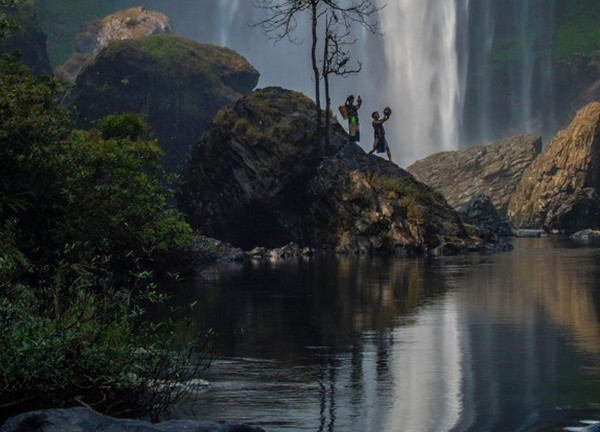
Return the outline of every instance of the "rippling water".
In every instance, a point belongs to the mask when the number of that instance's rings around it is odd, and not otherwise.
[[[567,239],[516,239],[514,252],[487,256],[475,255],[429,259],[382,259],[324,258],[283,263],[232,265],[214,268],[179,291],[175,303],[200,302],[193,317],[200,328],[216,330],[216,358],[207,375],[210,385],[195,401],[182,404],[172,413],[172,417],[240,421],[259,425],[268,431],[385,431],[559,431],[583,418],[600,419],[600,249],[597,245],[577,244]]]

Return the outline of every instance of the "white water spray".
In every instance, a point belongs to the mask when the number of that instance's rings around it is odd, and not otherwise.
[[[459,129],[462,99],[462,90],[460,85],[459,56],[457,49],[457,17],[458,9],[457,0],[397,0],[388,4],[381,16],[382,29],[385,35],[385,53],[388,64],[388,77],[390,100],[389,104],[396,114],[394,119],[395,129],[390,128],[390,142],[394,142],[405,161],[409,162],[438,151],[456,149],[459,143]]]

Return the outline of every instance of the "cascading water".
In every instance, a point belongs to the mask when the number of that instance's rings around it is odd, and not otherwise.
[[[385,11],[381,15],[381,23],[385,38],[385,53],[388,61],[387,82],[386,86],[394,97],[390,103],[396,114],[393,119],[397,127],[392,130],[395,137],[389,141],[397,141],[402,158],[412,160],[437,151],[455,149],[459,144],[459,129],[462,98],[457,37],[458,4],[456,0],[398,0],[387,4]]]
[[[483,144],[511,133],[523,133],[527,132],[548,135],[555,132],[554,107],[552,80],[552,39],[555,10],[555,0],[510,0],[502,4],[497,0],[484,0],[470,3],[468,24],[469,44],[468,81],[465,89],[466,98],[462,116],[464,126],[462,136],[462,144]]]

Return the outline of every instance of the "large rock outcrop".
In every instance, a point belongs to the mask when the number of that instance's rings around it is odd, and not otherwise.
[[[46,48],[46,37],[39,26],[34,9],[33,1],[30,0],[20,4],[11,14],[10,18],[15,21],[18,27],[10,32],[7,38],[0,38],[0,53],[5,53],[12,52],[16,50],[20,51],[20,61],[31,70],[34,74],[48,75],[52,74],[52,69],[50,65]],[[0,15],[2,11],[0,8]]]
[[[600,228],[600,200],[598,194],[600,186],[600,103],[595,102],[580,110],[568,129],[559,132],[542,153],[525,172],[509,204],[508,216],[518,227],[542,227],[573,232],[584,228]]]
[[[78,124],[85,127],[108,114],[126,112],[140,113],[146,118],[166,155],[164,161],[167,168],[178,171],[183,168],[191,146],[196,142],[219,109],[232,104],[244,94],[249,92],[258,84],[259,73],[241,56],[231,49],[196,42],[174,35],[154,35],[141,39],[131,39],[113,42],[101,51],[93,62],[87,65],[79,76],[75,87],[65,101],[66,105],[76,108]]]
[[[187,175],[179,199],[181,208],[188,214],[190,222],[204,233],[245,248],[258,245],[272,247],[291,242],[302,245],[353,253],[394,253],[453,252],[481,247],[481,242],[466,231],[458,215],[437,192],[415,180],[413,176],[391,163],[375,156],[365,154],[357,145],[348,143],[347,136],[339,125],[334,125],[329,146],[319,151],[314,141],[315,123],[314,104],[302,94],[278,88],[268,88],[256,91],[238,101],[233,107],[222,110],[191,154]]]
[[[13,417],[0,427],[0,432],[81,432],[85,431],[108,432],[177,432],[181,431],[198,432],[264,432],[261,428],[248,425],[232,423],[185,420],[173,420],[155,424],[139,420],[114,418],[102,415],[90,409],[82,407],[65,409],[53,409],[30,412]]]
[[[441,192],[451,206],[457,209],[461,209],[477,195],[485,195],[489,196],[500,215],[505,215],[510,197],[514,191],[524,171],[541,151],[542,145],[541,138],[533,135],[519,135],[494,142],[486,146],[471,147],[461,150],[436,153],[409,166],[407,170],[420,181]]]
[[[57,68],[57,75],[68,82],[74,83],[85,64],[93,60],[100,51],[114,41],[129,39],[140,39],[151,35],[172,33],[169,18],[164,14],[153,11],[149,11],[142,7],[135,7],[112,14],[101,20],[95,20],[86,24],[76,38],[76,53],[64,64]]]

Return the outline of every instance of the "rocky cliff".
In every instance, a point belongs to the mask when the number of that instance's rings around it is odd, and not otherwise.
[[[72,92],[66,97],[65,104],[76,109],[78,123],[85,127],[110,113],[131,112],[140,113],[148,120],[165,154],[165,167],[179,171],[184,165],[191,145],[198,140],[204,130],[220,108],[231,105],[245,93],[250,92],[258,82],[259,74],[243,57],[230,49],[199,43],[174,35],[153,35],[142,39],[131,39],[114,42],[99,52],[95,60],[83,69]]]
[[[365,154],[357,145],[348,143],[347,136],[338,124],[333,127],[330,146],[319,150],[314,142],[315,123],[314,104],[302,94],[279,88],[269,88],[256,91],[238,101],[233,107],[220,111],[213,123],[193,150],[179,202],[192,224],[206,234],[246,248],[258,245],[272,247],[291,242],[344,252],[416,254],[431,251],[448,253],[481,247],[481,242],[467,233],[457,213],[449,207],[441,195],[415,180],[410,174],[391,163],[375,156]]]
[[[540,137],[529,135],[518,135],[506,139],[494,142],[486,146],[472,147],[457,151],[440,152],[416,162],[406,169],[420,181],[441,192],[451,206],[457,209],[461,209],[477,195],[488,195],[500,214],[505,216],[510,197],[514,191],[524,171],[541,151],[542,142]]]
[[[85,64],[93,60],[98,53],[112,42],[128,39],[138,39],[157,34],[167,34],[172,32],[168,17],[160,12],[149,11],[142,7],[135,7],[112,14],[101,20],[95,20],[86,24],[76,38],[76,53],[65,63],[57,68],[57,75],[66,81],[74,83]]]
[[[589,105],[579,111],[568,129],[561,131],[548,145],[544,151],[530,166],[525,172],[509,204],[508,216],[516,225],[524,227],[544,227],[574,232],[580,229],[600,227],[600,202],[598,194],[600,186],[600,103],[595,102]]]

